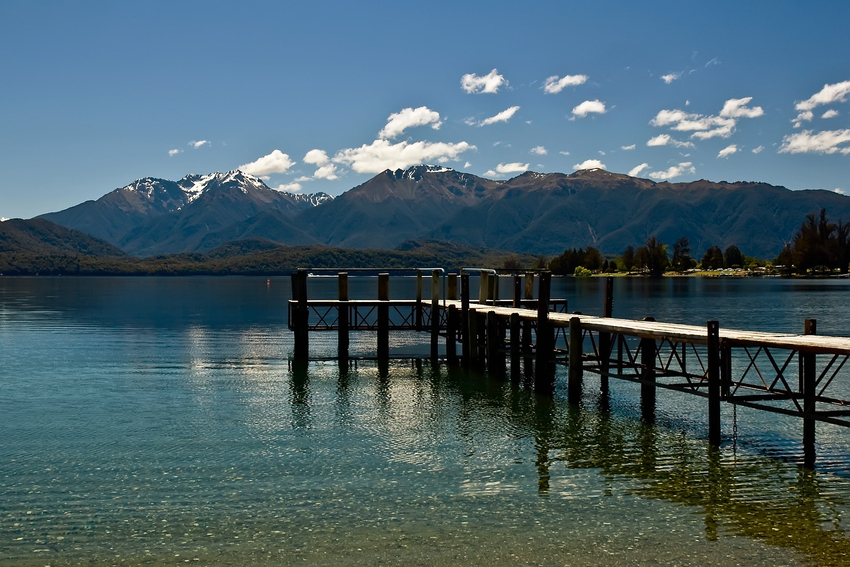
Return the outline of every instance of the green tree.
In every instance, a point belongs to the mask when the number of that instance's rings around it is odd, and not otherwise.
[[[632,269],[635,265],[635,251],[633,246],[629,245],[625,250],[622,255],[623,268],[630,274]]]
[[[648,272],[651,277],[660,277],[669,265],[669,259],[667,255],[667,246],[660,241],[657,237],[652,236],[646,239],[644,246],[639,247],[636,253],[637,264],[641,266]]]
[[[682,236],[674,245],[673,254],[671,264],[673,269],[680,272],[689,269],[691,266],[691,262],[690,255],[691,251],[689,241],[686,237]]]
[[[739,268],[744,266],[744,257],[740,250],[734,244],[726,248],[724,255],[724,265],[728,268]]]

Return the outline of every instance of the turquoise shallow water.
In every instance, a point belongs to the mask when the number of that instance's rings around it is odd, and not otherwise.
[[[819,464],[814,472],[800,468],[799,422],[738,410],[736,438],[730,410],[724,409],[725,443],[719,451],[708,450],[700,403],[667,391],[659,394],[657,425],[642,425],[637,390],[629,384],[613,384],[610,413],[596,408],[593,379],[588,380],[581,409],[566,404],[561,377],[554,398],[535,395],[522,370],[505,381],[404,357],[385,364],[361,360],[341,368],[334,362],[313,362],[303,368],[290,365],[291,339],[284,323],[288,281],[262,278],[108,279],[0,279],[0,565],[44,565],[439,564],[458,563],[624,565],[847,565],[850,452],[845,429],[818,426]],[[711,282],[616,283],[615,313],[697,323],[715,317],[733,326],[802,325],[802,317],[817,316],[821,332],[840,332],[846,303],[846,282]],[[558,281],[572,308],[591,313],[602,303],[598,282]],[[428,351],[415,335],[394,336],[393,353],[414,356]],[[334,336],[322,336],[310,345],[313,356],[330,356],[335,348]],[[365,354],[375,347],[373,336],[354,335],[352,352]],[[329,293],[336,282],[314,283],[314,293]],[[405,295],[412,281],[395,282],[394,292]],[[374,283],[364,279],[355,292],[368,295]]]

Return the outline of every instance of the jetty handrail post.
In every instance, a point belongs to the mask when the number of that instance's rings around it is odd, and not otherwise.
[[[489,275],[488,282],[488,298],[493,305],[496,305],[499,297],[499,277],[497,273],[494,273]]]
[[[719,335],[719,323],[715,321],[707,321],[707,360],[708,395],[709,405],[708,409],[709,433],[709,444],[715,446],[721,446],[721,378],[720,374],[721,354],[721,349]]]
[[[815,448],[816,426],[815,414],[816,408],[816,386],[817,382],[816,353],[800,351],[800,385],[803,396],[803,431],[804,467],[813,468],[816,460]],[[815,319],[805,319],[804,334],[813,336],[817,332]]]
[[[611,341],[611,333],[599,333],[599,353],[600,375],[600,393],[603,399],[607,399],[609,392],[609,376]],[[603,312],[603,317],[608,318],[612,317],[613,309],[613,277],[609,276],[606,279]]]
[[[470,296],[470,287],[469,274],[461,272],[461,306],[460,323],[462,350],[462,363],[465,367],[469,367],[471,363],[470,334],[470,314],[469,310]]]
[[[415,317],[415,325],[417,331],[422,331],[422,326],[423,313],[422,304],[423,278],[421,269],[416,269],[416,294]]]
[[[482,305],[487,303],[489,288],[489,278],[490,274],[483,270],[479,272],[479,298],[478,303],[482,304]]]
[[[349,307],[348,303],[349,299],[348,272],[338,272],[338,301],[340,302],[338,306],[338,356],[341,363],[347,360],[349,355]]]
[[[458,277],[457,273],[452,272],[447,275],[447,290],[445,299],[450,300],[458,300]]]
[[[379,304],[377,308],[377,326],[378,330],[377,343],[377,357],[380,359],[389,359],[389,304],[384,304]],[[389,302],[389,273],[379,273],[378,278],[378,300],[382,302]]]
[[[522,292],[522,283],[520,275],[513,275],[513,297],[512,308],[521,308]],[[513,341],[513,335],[512,338]]]
[[[309,355],[309,333],[308,329],[309,315],[309,309],[307,301],[307,269],[299,269],[291,274],[292,296],[297,302],[294,308],[293,318],[294,326],[294,350],[293,355],[296,360],[307,360]]]
[[[655,366],[657,351],[657,345],[655,339],[651,338],[642,338],[640,342],[642,374],[641,375],[641,407],[643,420],[647,423],[654,423],[655,419],[656,395],[656,375]],[[654,321],[655,319],[651,317],[645,317],[644,320],[649,321]]]
[[[432,361],[436,361],[438,357],[439,351],[440,312],[439,308],[440,294],[441,275],[440,271],[435,269],[431,274],[431,357]]]
[[[581,399],[583,383],[582,342],[582,330],[580,317],[571,317],[569,321],[569,354],[568,385],[568,401],[572,404],[579,404]]]

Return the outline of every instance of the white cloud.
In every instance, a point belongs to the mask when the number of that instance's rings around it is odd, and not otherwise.
[[[811,110],[807,110],[799,113],[796,118],[792,120],[793,126],[795,128],[800,128],[803,122],[811,121],[814,116],[813,112]]]
[[[819,106],[836,102],[845,102],[848,95],[850,95],[850,81],[833,84],[825,84],[821,91],[813,95],[807,100],[797,103],[795,107],[797,111],[803,111],[812,110]]]
[[[524,172],[528,170],[530,164],[524,164],[517,162],[503,164],[501,163],[496,166],[496,172],[503,174],[511,173]]]
[[[810,153],[808,152],[831,154],[838,152],[845,154],[850,154],[850,146],[846,146],[841,148],[839,146],[850,141],[850,129],[842,130],[824,131],[813,134],[811,130],[806,130],[802,132],[785,136],[778,153]]]
[[[846,195],[845,191],[840,188],[836,188],[835,190],[834,188],[834,192],[838,194],[845,195]]]
[[[630,144],[632,145],[625,146],[621,146],[621,149],[626,151],[633,150],[636,148],[636,144]]]
[[[764,148],[764,146],[760,145],[752,150],[752,153],[757,154],[759,154]]]
[[[561,78],[560,79],[557,75],[548,77],[545,82],[543,88],[544,92],[548,94],[555,94],[560,92],[565,88],[569,86],[577,86],[586,82],[588,78],[586,75],[578,75],[567,75]]]
[[[717,158],[725,158],[739,151],[736,144],[731,144],[719,152]]]
[[[259,176],[267,175],[275,173],[283,173],[292,167],[295,163],[287,154],[283,153],[280,150],[276,149],[269,154],[260,158],[253,162],[239,166],[239,169],[244,173]]]
[[[423,141],[411,143],[405,141],[393,144],[386,140],[376,140],[369,145],[365,144],[358,148],[351,148],[340,150],[333,158],[334,162],[350,166],[355,171],[359,173],[379,173],[387,169],[404,169],[413,165],[436,162],[443,163],[447,161],[457,159],[458,155],[466,151],[476,149],[476,147],[465,142],[455,143],[432,143]]]
[[[531,148],[530,153],[537,155],[546,155],[549,153],[548,152],[544,146],[538,146]]]
[[[181,152],[180,151],[179,149],[171,149],[167,152],[169,156],[173,156]]]
[[[599,160],[595,159],[588,159],[581,163],[573,166],[574,170],[599,169],[606,169],[606,165]]]
[[[650,147],[663,146],[670,145],[676,147],[694,147],[693,143],[685,141],[680,141],[673,138],[667,134],[662,134],[649,139],[646,145]]]
[[[738,99],[730,99],[725,102],[720,114],[721,117],[732,118],[742,118],[740,117],[753,118],[761,116],[764,114],[762,107],[757,106],[749,109],[747,106],[753,97],[745,97]]]
[[[652,172],[648,174],[651,177],[657,179],[670,179],[681,176],[686,173],[695,174],[695,169],[690,162],[682,162],[676,166],[672,166],[664,171]]]
[[[301,191],[302,187],[299,183],[291,183],[287,184],[282,184],[277,187],[274,187],[273,189],[280,192],[296,192]]]
[[[606,109],[604,103],[598,100],[591,101],[585,101],[573,108],[572,113],[574,116],[581,117],[585,117],[590,113],[595,113],[602,114],[606,113]]]
[[[463,90],[470,94],[481,93],[496,93],[500,87],[507,84],[506,78],[499,74],[495,68],[488,74],[483,76],[478,76],[472,73],[463,75],[461,82],[461,86]]]
[[[559,151],[559,154],[566,156],[569,156],[570,154],[570,152],[568,151]]]
[[[314,178],[310,176],[301,176],[296,178],[295,177],[294,181],[300,183],[305,182],[309,182],[314,180]],[[269,179],[266,177],[262,178],[265,179]]]
[[[313,178],[318,179],[322,179],[333,180],[338,179],[337,170],[335,164],[328,163],[318,168],[314,173]]]
[[[201,147],[205,145],[209,145],[210,143],[209,141],[205,140],[202,140],[198,141],[190,141],[188,145],[196,149]]]
[[[467,169],[471,167],[472,165],[471,163],[467,161],[464,165],[464,169]]]
[[[430,124],[433,129],[439,129],[442,124],[439,113],[424,106],[415,109],[411,108],[402,109],[400,112],[391,114],[388,119],[386,126],[379,132],[378,136],[382,139],[390,139],[399,135],[408,128]]]
[[[500,122],[507,122],[520,108],[520,106],[513,106],[501,112],[494,116],[485,119],[480,122],[477,126],[484,126],[489,125]]]
[[[703,139],[708,139],[716,137],[728,138],[734,131],[739,118],[752,118],[761,116],[765,113],[762,108],[757,106],[752,108],[747,106],[753,97],[745,97],[738,99],[730,99],[725,102],[718,116],[689,113],[678,109],[672,110],[662,110],[650,121],[651,125],[658,127],[670,127],[673,131],[693,132],[690,138]]]
[[[329,162],[329,158],[326,152],[322,150],[318,149],[312,149],[306,153],[303,159],[305,163],[321,166]]]
[[[834,109],[830,109],[825,112],[824,113],[821,118],[826,119],[832,118],[838,116],[839,112],[838,111]]]
[[[665,75],[664,75],[660,78],[667,84],[669,84],[681,77],[681,72],[679,73],[672,73]]]
[[[638,176],[643,170],[649,168],[649,164],[645,162],[630,170],[628,173],[629,176],[634,177]]]

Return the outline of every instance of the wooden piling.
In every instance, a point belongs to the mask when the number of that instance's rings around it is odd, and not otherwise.
[[[452,365],[457,365],[457,355],[456,344],[458,328],[458,311],[456,305],[449,305],[446,317],[447,317],[446,340],[446,358],[448,363]]]
[[[471,363],[470,334],[470,316],[469,312],[470,294],[470,282],[468,273],[461,273],[461,309],[460,318],[462,353],[462,363],[465,367],[469,367]]]
[[[423,312],[422,303],[423,281],[422,271],[418,269],[416,271],[416,295],[415,318],[416,331],[421,331],[422,329]]]
[[[338,307],[338,355],[341,365],[347,361],[349,354],[350,337],[349,336],[349,307],[347,303],[349,299],[348,276],[347,272],[340,272],[338,275],[338,300],[341,302]]]
[[[486,322],[486,339],[487,361],[487,366],[490,371],[496,373],[498,366],[498,351],[499,347],[498,342],[498,319],[494,311],[488,311]]]
[[[655,417],[656,395],[656,375],[655,371],[656,353],[657,346],[655,340],[650,338],[644,338],[640,340],[642,373],[641,376],[641,402],[642,416],[645,422],[650,423],[654,423]]]
[[[801,363],[800,367],[802,372],[800,378],[800,384],[803,396],[803,432],[804,466],[814,468],[816,457],[815,447],[816,429],[815,413],[816,409],[816,393],[817,381],[816,358],[815,352],[800,352]],[[805,319],[804,334],[809,335],[816,335],[816,319]]]
[[[521,322],[519,314],[516,311],[510,314],[509,322],[510,342],[510,350],[512,358],[519,356],[521,348]]]
[[[495,305],[499,297],[499,279],[498,274],[490,274],[488,281],[488,299],[491,304]]]
[[[431,357],[432,361],[437,360],[439,352],[440,309],[439,311],[440,289],[440,270],[433,270],[431,276]]]
[[[545,271],[540,273],[540,277],[538,293],[538,301],[535,357],[536,361],[536,378],[538,385],[548,390],[549,383],[553,377],[553,371],[549,368],[550,361],[553,356],[553,344],[552,329],[550,325],[548,314],[551,274]]]
[[[568,399],[569,403],[576,404],[580,403],[582,393],[583,381],[582,345],[583,343],[582,337],[581,320],[579,317],[572,317],[569,322],[569,358],[568,381]]]
[[[478,337],[478,319],[476,310],[466,307],[467,319],[466,323],[467,329],[467,337],[463,345],[465,363],[469,366],[476,368],[479,366]]]
[[[300,360],[307,361],[309,354],[309,333],[308,329],[309,317],[309,309],[307,301],[307,270],[300,269],[296,272],[291,274],[292,296],[297,302],[292,312],[294,327],[294,349],[293,356],[295,360]]]
[[[609,376],[608,376],[610,364],[611,338],[610,333],[599,333],[600,381],[600,393],[603,399],[607,402],[607,398],[609,394]],[[613,312],[613,277],[606,277],[606,283],[603,310],[603,317],[610,318]]]
[[[389,304],[379,304],[377,308],[377,355],[378,359],[389,359]],[[388,302],[389,300],[389,273],[379,273],[378,278],[378,300]]]
[[[709,443],[714,446],[720,446],[721,442],[721,378],[720,374],[721,362],[721,350],[719,336],[719,323],[715,321],[707,321],[707,355],[708,393],[709,405],[708,409],[709,427]]]

